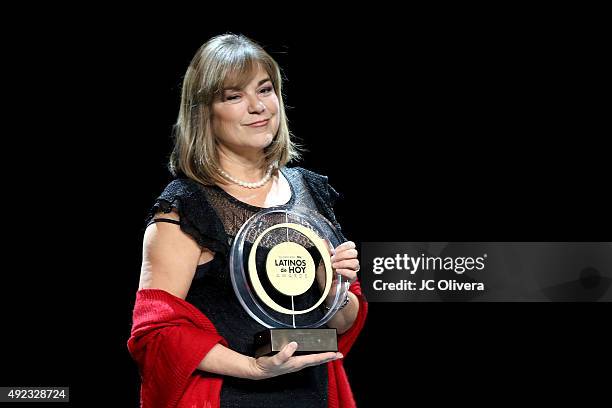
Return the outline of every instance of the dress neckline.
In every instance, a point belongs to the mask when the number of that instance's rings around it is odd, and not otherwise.
[[[286,167],[282,166],[284,167],[279,168],[279,172],[281,173],[289,185],[291,193],[289,200],[285,203],[268,207],[261,207],[250,204],[240,200],[229,193],[222,188],[217,185],[213,185],[212,187],[217,190],[226,197],[230,201],[239,205],[247,208],[254,211],[259,211],[272,208],[277,208],[281,207],[290,206],[294,204],[295,198],[295,190],[293,185],[289,178],[286,174]]]

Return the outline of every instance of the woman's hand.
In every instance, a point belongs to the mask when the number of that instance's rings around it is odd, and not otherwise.
[[[283,347],[276,355],[270,357],[264,356],[251,360],[251,378],[256,380],[269,378],[298,371],[304,368],[329,362],[343,357],[342,353],[330,352],[297,356],[292,356],[298,346],[296,342],[291,342]]]
[[[360,268],[358,257],[358,252],[355,243],[351,241],[348,241],[335,248],[334,254],[332,255],[331,260],[332,266],[336,273],[340,274],[347,279],[349,283],[353,283],[357,278],[357,273]]]
[[[334,249],[328,244],[328,249],[333,270],[337,273],[345,278],[349,283],[353,283],[357,278],[357,273],[360,268],[358,257],[358,252],[355,248],[355,243],[351,241],[347,241]],[[326,283],[326,277],[324,264],[322,260],[318,266],[316,272],[316,277],[320,290],[323,291]],[[335,295],[335,291],[332,289],[328,295],[328,299],[333,299]],[[334,273],[331,287],[333,288],[336,282],[337,277]]]

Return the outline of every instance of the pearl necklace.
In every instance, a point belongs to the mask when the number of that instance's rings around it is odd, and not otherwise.
[[[270,178],[273,170],[275,166],[275,163],[273,163],[268,166],[267,172],[261,180],[257,182],[247,182],[237,179],[230,175],[222,169],[218,167],[217,169],[221,175],[227,179],[235,184],[239,185],[243,187],[253,189],[258,188],[266,184]]]

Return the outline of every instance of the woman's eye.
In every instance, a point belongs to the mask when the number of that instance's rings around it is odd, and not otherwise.
[[[226,100],[231,101],[238,100],[240,97],[240,95],[230,95],[225,97]]]
[[[269,93],[271,92],[273,88],[271,87],[267,87],[262,89],[261,88],[261,93]]]

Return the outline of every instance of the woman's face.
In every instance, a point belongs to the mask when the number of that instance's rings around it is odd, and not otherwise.
[[[279,124],[278,112],[279,108],[279,102],[270,78],[266,71],[259,66],[253,78],[244,89],[225,89],[220,97],[212,103],[212,126],[214,134],[218,142],[235,151],[254,150],[262,150],[271,143],[278,130]]]

